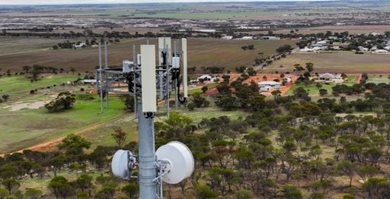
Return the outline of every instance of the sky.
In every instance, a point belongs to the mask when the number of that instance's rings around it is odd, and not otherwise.
[[[0,0],[0,5],[11,4],[15,5],[16,4],[78,4],[83,3],[81,4],[100,3],[140,3],[161,2],[211,2],[209,1],[218,2],[223,2],[232,1],[236,2],[243,1],[241,2],[252,1],[268,1],[272,2],[283,1],[296,1],[294,0]],[[300,0],[303,1],[311,1],[309,0]]]

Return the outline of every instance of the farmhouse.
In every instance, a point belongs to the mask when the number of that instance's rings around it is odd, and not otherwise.
[[[362,46],[358,46],[359,51],[364,52],[368,52],[369,50],[369,49]]]
[[[96,84],[97,80],[95,79],[85,79],[80,81],[84,84],[92,84],[92,85]]]
[[[76,48],[83,48],[87,46],[86,43],[82,42],[78,44],[74,44],[73,47]]]
[[[318,78],[317,78],[316,82],[335,83],[343,83],[344,81],[343,76],[342,78],[341,74],[336,74],[326,73],[322,73],[324,74],[319,74]]]
[[[216,78],[210,75],[203,75],[199,77],[198,76],[197,81],[201,82],[206,81],[214,81]]]
[[[281,88],[281,84],[280,82],[272,81],[263,81],[258,84],[259,86],[259,91],[262,92],[266,92],[275,90],[279,90]]]
[[[306,48],[300,49],[300,52],[317,52],[318,50],[319,49],[304,47]]]
[[[232,40],[233,38],[233,36],[229,36],[228,35],[221,37],[221,39],[228,40]]]
[[[372,53],[377,54],[389,54],[389,51],[381,49],[377,49],[379,50],[376,50]]]
[[[326,40],[321,40],[323,41],[319,41],[313,44],[312,43],[312,47],[319,47],[328,46],[328,41]]]
[[[218,32],[214,29],[196,29],[198,30],[194,30],[194,32],[205,33],[214,33]]]
[[[243,36],[243,37],[238,40],[253,40],[253,36]]]

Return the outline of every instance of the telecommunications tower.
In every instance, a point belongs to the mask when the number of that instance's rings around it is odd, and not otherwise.
[[[139,186],[139,199],[163,199],[163,182],[170,184],[176,184],[188,177],[190,177],[194,169],[194,158],[189,148],[181,142],[174,141],[162,146],[156,151],[155,146],[154,119],[157,108],[157,103],[165,101],[168,118],[169,116],[171,93],[174,93],[175,105],[177,108],[181,102],[183,104],[188,96],[187,79],[187,40],[184,38],[178,41],[173,41],[168,37],[163,37],[158,39],[158,49],[153,45],[147,45],[133,46],[133,61],[124,60],[121,68],[117,69],[109,68],[107,64],[107,43],[104,43],[105,59],[105,65],[103,68],[102,59],[102,44],[99,45],[99,68],[97,71],[97,88],[101,101],[101,111],[105,110],[103,101],[105,97],[108,106],[108,97],[109,93],[128,95],[134,98],[134,107],[138,121],[138,146],[139,148],[137,156],[128,150],[118,150],[114,155],[112,161],[112,171],[114,175],[123,179],[138,178]],[[139,169],[138,176],[133,176],[132,172],[137,166]],[[158,63],[156,66],[156,49],[158,53]],[[181,51],[177,46],[181,42]],[[179,92],[183,89],[183,93]]]

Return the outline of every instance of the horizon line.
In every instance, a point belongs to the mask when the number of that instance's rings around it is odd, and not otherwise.
[[[273,3],[294,2],[331,2],[342,1],[340,0],[275,0],[246,0],[242,1],[232,0],[233,1],[227,0],[222,1],[214,0],[205,1],[197,0],[199,1],[185,2],[170,1],[156,2],[106,2],[108,3],[102,2],[98,2],[92,3],[94,2],[87,3],[83,2],[77,3],[74,2],[70,3],[18,3],[14,4],[10,3],[0,3],[0,5],[9,6],[40,6],[59,5],[105,5],[136,4],[181,4],[202,3],[251,3],[264,2]]]

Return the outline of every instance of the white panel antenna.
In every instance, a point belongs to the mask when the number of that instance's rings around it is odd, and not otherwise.
[[[168,169],[162,177],[162,180],[166,183],[171,184],[175,184],[179,183],[186,178],[190,177],[194,170],[194,159],[192,154],[190,150],[187,146],[180,142],[176,141],[172,141],[167,144],[160,147],[156,152],[156,156],[158,161],[163,162],[169,165],[165,167]]]
[[[141,68],[142,95],[142,112],[146,113],[147,112],[157,112],[156,88],[156,69],[155,50],[155,46],[153,45],[141,45]]]
[[[183,65],[183,79],[184,97],[187,98],[188,96],[188,76],[187,72],[188,68],[187,51],[187,40],[188,39],[184,38],[182,40],[182,57]]]
[[[172,54],[172,49],[171,38],[169,37],[160,37],[158,38],[159,52],[159,65],[162,65],[163,61],[163,57],[161,53],[164,50],[168,50],[166,51],[167,55],[167,60],[166,60],[168,65],[171,64]]]

